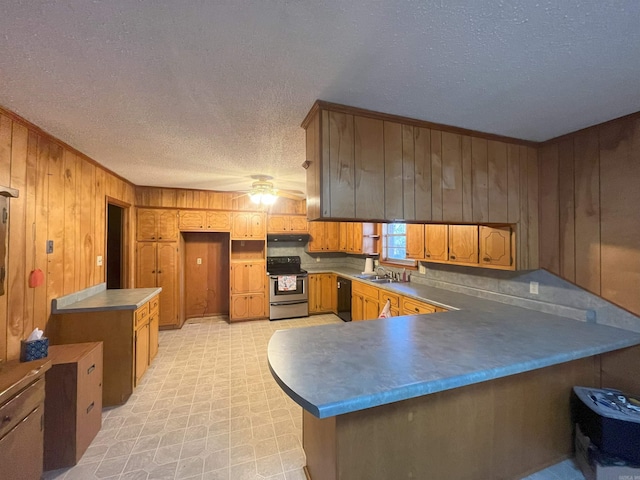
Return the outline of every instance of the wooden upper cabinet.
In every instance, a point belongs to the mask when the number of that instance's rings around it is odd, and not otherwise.
[[[336,252],[340,251],[340,224],[337,222],[309,222],[309,228],[310,240],[306,249],[310,252]]]
[[[264,293],[266,284],[266,266],[265,262],[233,262],[230,267],[231,279],[230,284],[232,294]]]
[[[515,269],[515,259],[513,253],[513,235],[511,226],[498,227],[480,226],[480,266],[501,267],[508,269]]]
[[[385,176],[384,153],[384,121],[366,117],[354,117],[355,147],[354,151],[355,161],[355,214],[354,219],[385,219]]]
[[[537,168],[523,168],[528,162],[521,154],[532,147],[523,145],[524,141],[504,139],[480,132],[462,133],[444,125],[439,127],[427,122],[317,101],[301,125],[306,129],[307,189],[307,211],[310,220],[353,220],[439,222],[448,223],[481,223],[512,224],[519,222],[525,210],[538,208],[527,204],[524,186],[537,179]]]
[[[231,236],[232,239],[265,239],[266,235],[266,227],[265,216],[263,213],[255,212],[244,212],[240,213],[233,213]]]
[[[449,225],[449,261],[454,263],[471,264],[478,264],[478,226],[474,225]]]
[[[138,208],[137,213],[137,231],[136,236],[138,241],[176,241],[178,237],[178,228],[177,221],[178,211],[169,209],[148,209]]]
[[[267,219],[267,233],[271,234],[274,233],[306,233],[308,229],[306,216],[302,215],[269,215]]]
[[[187,231],[230,231],[231,225],[231,212],[225,211],[190,210],[184,210],[180,212],[180,219],[179,224],[180,230]]]
[[[227,232],[231,230],[231,212],[219,211],[207,211],[206,221],[207,229],[222,232],[222,231]]]
[[[425,258],[425,238],[424,240],[425,225],[421,224],[407,224],[406,229],[406,258],[411,259],[421,259]]]
[[[449,225],[433,224],[425,225],[425,232],[424,237],[425,241],[424,246],[425,258],[432,261],[446,261],[450,259],[449,254],[450,247],[449,242]]]

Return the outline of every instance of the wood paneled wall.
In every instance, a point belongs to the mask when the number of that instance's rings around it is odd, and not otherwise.
[[[539,148],[540,170],[540,266],[636,314],[640,315],[640,295],[637,290],[640,283],[640,114],[635,114],[546,142]]]
[[[0,184],[19,190],[19,197],[9,200],[9,213],[6,294],[0,298],[0,358],[5,360],[19,358],[20,343],[35,327],[46,329],[50,313],[52,299],[105,281],[105,267],[96,267],[96,255],[105,257],[106,196],[134,205],[134,187],[81,154],[10,112],[0,109]],[[45,277],[44,285],[34,288],[28,286],[29,274],[34,269],[43,270]],[[54,240],[53,254],[46,254],[46,240]],[[132,238],[128,244],[133,248]]]
[[[155,207],[193,209],[214,209],[248,211],[260,210],[249,199],[245,192],[229,192],[183,189],[152,187],[135,187],[136,199],[135,204],[139,207]],[[279,197],[275,204],[268,208],[268,213],[279,214],[306,214],[306,200],[295,200],[283,197]],[[249,179],[246,186],[250,187],[251,182]]]

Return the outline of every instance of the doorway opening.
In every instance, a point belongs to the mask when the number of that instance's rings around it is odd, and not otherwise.
[[[129,208],[111,203],[107,203],[107,218],[106,261],[106,277],[107,289],[117,289],[126,288],[126,246],[125,242],[126,218],[126,212]]]

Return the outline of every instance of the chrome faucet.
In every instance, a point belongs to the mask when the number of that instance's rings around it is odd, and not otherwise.
[[[379,266],[376,267],[375,271],[377,276],[383,278],[387,276],[387,273],[384,267],[379,265]],[[380,274],[380,271],[382,271],[382,274]]]

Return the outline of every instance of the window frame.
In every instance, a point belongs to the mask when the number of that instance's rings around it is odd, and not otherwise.
[[[386,265],[417,270],[417,261],[413,259],[398,259],[385,257],[388,250],[386,243],[388,236],[402,236],[397,234],[393,234],[389,235],[386,228],[390,225],[396,225],[398,224],[406,226],[406,223],[400,222],[394,222],[390,223],[381,224],[380,229],[379,261],[381,265]],[[404,236],[406,240],[406,229]]]

